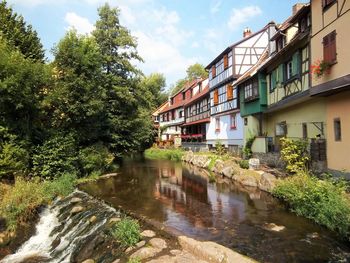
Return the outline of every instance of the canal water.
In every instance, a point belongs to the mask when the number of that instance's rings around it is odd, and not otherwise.
[[[162,224],[168,228],[197,239],[214,241],[262,262],[350,262],[350,251],[349,244],[340,240],[335,234],[319,226],[304,218],[299,217],[287,211],[283,205],[266,193],[253,188],[244,188],[237,184],[221,179],[211,183],[203,170],[182,164],[169,161],[149,160],[125,160],[122,165],[117,176],[104,179],[83,185],[81,189],[91,195],[102,199],[116,207],[120,206],[124,209]],[[281,231],[277,232],[270,229],[273,224],[286,227]]]

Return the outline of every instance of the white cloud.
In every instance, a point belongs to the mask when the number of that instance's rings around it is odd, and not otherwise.
[[[200,46],[198,42],[197,41],[193,41],[195,42],[192,42],[191,47],[194,48],[198,48]]]
[[[123,5],[119,7],[121,11],[120,15],[122,20],[123,21],[127,24],[130,25],[135,24],[136,20],[136,18],[132,11],[128,6],[124,5]]]
[[[222,2],[221,0],[217,0],[217,1],[212,2],[211,6],[210,11],[211,14],[215,14],[219,12],[220,10],[221,4],[222,6]]]
[[[262,10],[257,6],[246,6],[246,7],[239,9],[232,9],[231,15],[227,24],[229,28],[229,29],[234,30],[238,29],[242,24],[246,22],[250,19],[261,14],[262,12]]]
[[[95,29],[94,28],[93,24],[87,19],[88,18],[82,17],[73,12],[67,12],[65,16],[65,22],[68,23],[68,29],[72,29],[72,28],[76,29],[78,33],[83,34],[88,34]]]

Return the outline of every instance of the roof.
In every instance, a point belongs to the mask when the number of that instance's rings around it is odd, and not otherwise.
[[[155,111],[153,111],[152,115],[155,116],[156,116],[164,109],[168,102],[169,101],[166,101],[160,105]]]
[[[243,38],[237,42],[233,44],[228,47],[223,51],[212,61],[207,65],[205,69],[209,70],[213,64],[214,64],[221,59],[222,56],[231,50],[235,47],[248,39],[249,39],[264,31],[269,27],[274,24],[276,23],[272,21],[270,22],[260,30],[254,33],[247,37]]]
[[[184,106],[187,106],[191,104],[199,99],[204,97],[208,95],[209,93],[209,83],[201,90],[203,91],[199,92],[193,96],[190,100],[186,101]]]

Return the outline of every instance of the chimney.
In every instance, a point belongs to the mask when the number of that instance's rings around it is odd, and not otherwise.
[[[249,37],[252,33],[250,28],[246,27],[243,32],[243,36],[244,38]]]
[[[293,16],[306,4],[303,3],[298,3],[294,5],[293,4],[292,12]]]

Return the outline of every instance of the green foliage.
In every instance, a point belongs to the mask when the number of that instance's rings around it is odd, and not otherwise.
[[[67,173],[73,174],[77,174],[78,154],[76,145],[75,140],[72,134],[57,134],[46,140],[44,144],[40,146],[36,147],[35,152],[33,156],[33,171],[36,175],[46,179],[52,178],[56,178]]]
[[[44,50],[36,31],[32,29],[31,25],[27,25],[22,16],[14,12],[11,7],[7,6],[7,1],[0,1],[0,35],[4,36],[10,44],[18,48],[25,57],[42,62],[44,59]]]
[[[166,80],[163,74],[157,73],[153,73],[146,77],[142,78],[142,79],[140,83],[140,87],[144,92],[144,96],[145,100],[149,103],[148,107],[154,108],[158,107],[168,99],[168,95],[165,91],[166,84]]]
[[[27,222],[36,212],[38,207],[43,204],[50,202],[55,196],[60,195],[64,196],[69,194],[74,189],[75,177],[68,175],[63,175],[62,177],[50,182],[51,181],[41,182],[38,177],[31,180],[25,180],[19,177],[17,177],[14,185],[6,190],[6,193],[0,201],[0,213],[6,220],[8,230],[12,231],[16,229],[17,225],[22,222]]]
[[[247,160],[248,159],[252,157],[252,146],[254,142],[256,137],[254,136],[252,136],[248,138],[245,145],[243,149],[244,156]]]
[[[217,155],[221,156],[225,155],[226,151],[225,147],[221,142],[220,140],[217,140],[215,144],[215,151]]]
[[[336,231],[344,237],[350,237],[350,201],[348,196],[345,192],[346,186],[343,181],[325,180],[321,180],[315,177],[311,176],[304,172],[299,172],[298,174],[283,180],[279,181],[273,192],[274,195],[286,201],[290,207],[292,211],[298,215],[306,217],[313,220],[319,224],[323,225],[334,231]]]
[[[114,158],[114,157],[101,142],[88,147],[84,148],[80,150],[79,155],[79,160],[82,170],[84,176],[92,175],[96,176],[101,174],[107,171],[111,168]]]
[[[183,156],[185,152],[183,150],[179,149],[167,149],[149,148],[151,149],[147,149],[144,153],[144,156],[149,159],[159,159],[177,161],[181,161]]]
[[[214,167],[217,160],[220,159],[219,157],[214,155],[215,156],[211,156],[210,159],[210,161],[208,167],[209,171],[212,171]]]
[[[137,258],[129,258],[127,262],[128,263],[141,263],[141,260],[140,259],[136,257]]]
[[[120,221],[116,223],[112,229],[112,235],[120,242],[122,246],[126,247],[130,247],[136,245],[134,244],[138,243],[141,238],[140,231],[140,226],[139,224],[136,220],[126,217]]]
[[[296,173],[298,172],[306,169],[307,162],[309,161],[309,158],[307,150],[307,141],[301,140],[293,140],[286,138],[282,138],[280,139],[282,148],[281,152],[281,156],[284,161],[285,161],[287,165],[286,166],[287,171],[291,172],[292,173]]]
[[[249,169],[249,161],[247,160],[240,160],[239,162],[239,166],[243,169]]]
[[[23,142],[19,142],[16,136],[9,133],[7,129],[1,126],[0,127],[0,178],[5,177],[9,177],[13,176],[17,174],[24,174],[28,167],[29,163],[29,156],[28,152],[25,148]]]

